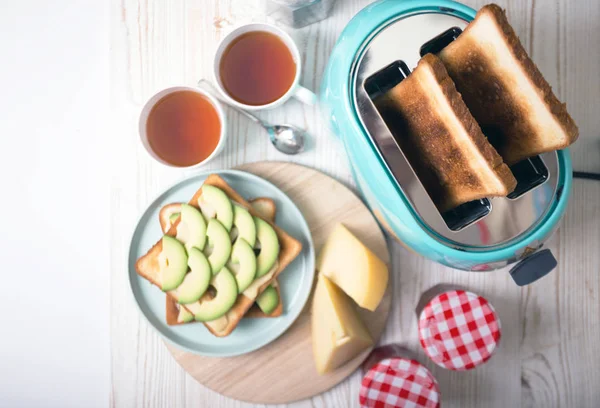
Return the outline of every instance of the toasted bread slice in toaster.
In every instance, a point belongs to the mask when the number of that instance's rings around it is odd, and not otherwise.
[[[499,6],[492,4],[480,9],[475,18],[458,38],[443,49],[438,55],[444,64],[472,114],[506,163],[510,165],[529,157],[567,147],[577,139],[579,130],[565,107],[553,93],[551,87],[526,52],[508,21],[504,12]]]
[[[417,175],[440,212],[444,212],[464,203],[485,197],[506,196],[516,187],[516,181],[510,170],[499,155],[486,139],[477,123],[467,108],[440,60],[432,54],[426,54],[409,76],[389,91],[379,97],[374,101],[379,111]]]
[[[243,294],[239,294],[233,307],[222,317],[216,320],[204,323],[210,332],[216,336],[221,337],[229,335],[235,328],[241,319],[254,302],[255,298],[268,286],[272,283],[277,276],[298,256],[302,249],[302,244],[273,223],[266,220],[273,227],[279,241],[280,249],[277,262],[272,274],[259,285],[254,295],[250,298]],[[159,239],[155,245],[144,255],[137,260],[135,265],[137,274],[159,287],[158,279],[160,271],[159,262],[159,256],[162,250],[162,239]],[[260,217],[258,213],[251,208],[250,204],[246,201],[219,176],[211,173],[207,178],[204,183],[220,188],[231,200],[245,208],[254,216]],[[188,204],[198,208],[198,201],[203,189],[199,188]],[[181,219],[176,219],[166,234],[170,236],[176,236],[177,226]],[[211,296],[208,292],[205,297],[209,298]],[[173,296],[173,292],[169,292],[168,296]],[[188,309],[188,305],[183,306]]]
[[[248,201],[253,209],[263,218],[268,221],[275,222],[276,208],[276,204],[271,198],[261,197]],[[175,299],[170,296],[166,296],[166,320],[168,325],[175,325],[188,323],[184,318],[184,312]],[[281,315],[283,311],[283,305],[279,286],[276,278],[271,285],[276,289],[278,295],[279,303],[273,312],[267,315],[260,309],[256,303],[250,308],[244,317],[253,317],[257,318],[266,317],[277,317]],[[165,234],[171,226],[171,215],[181,213],[181,203],[171,203],[162,207],[159,213],[159,219],[161,228]],[[192,319],[189,323],[195,322]]]

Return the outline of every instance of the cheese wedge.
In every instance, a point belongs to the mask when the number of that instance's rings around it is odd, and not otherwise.
[[[330,235],[319,256],[317,268],[319,272],[331,280],[355,301],[358,305],[371,311],[375,310],[381,301],[386,289],[389,277],[387,265],[362,243],[347,229],[342,224],[338,224]]]
[[[315,290],[312,307],[312,332],[313,350],[317,371],[321,374],[331,371],[354,358],[361,352],[372,346],[373,341],[367,329],[355,310],[351,300],[334,284],[321,274]]]

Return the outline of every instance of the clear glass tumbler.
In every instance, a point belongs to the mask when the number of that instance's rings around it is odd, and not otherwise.
[[[298,28],[303,27],[324,19],[329,15],[335,0],[265,0],[265,3],[268,15],[277,21],[294,28]]]

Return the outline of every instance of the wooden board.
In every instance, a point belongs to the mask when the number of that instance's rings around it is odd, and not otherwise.
[[[257,403],[286,403],[311,397],[332,387],[354,372],[368,354],[368,350],[333,372],[323,376],[317,374],[313,359],[311,337],[310,310],[311,298],[296,322],[279,339],[255,352],[237,357],[225,358],[212,358],[200,356],[180,350],[168,344],[168,348],[180,365],[196,380],[215,391],[235,399]],[[312,233],[316,254],[320,250],[329,233],[336,224],[342,222],[366,245],[389,264],[389,254],[385,238],[374,217],[358,197],[341,183],[318,171],[292,163],[276,162],[259,162],[243,165],[237,168],[257,175],[273,183],[292,199],[304,215]],[[359,312],[374,338],[378,340],[384,328],[390,310],[392,281],[380,305],[373,313],[359,308]]]

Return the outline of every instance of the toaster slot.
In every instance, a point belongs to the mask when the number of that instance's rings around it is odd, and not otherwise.
[[[388,194],[400,194],[402,198],[400,205],[406,205],[427,234],[444,245],[478,251],[505,244],[543,221],[553,202],[557,200],[564,188],[559,184],[561,171],[559,164],[560,153],[552,152],[540,154],[540,158],[547,170],[547,180],[543,180],[544,168],[538,166],[537,158],[513,166],[512,171],[519,182],[517,190],[508,197],[499,197],[471,202],[449,211],[435,205],[437,190],[425,188],[430,184],[427,175],[422,174],[417,167],[419,162],[409,160],[416,155],[411,150],[411,144],[401,144],[404,132],[387,112],[380,111],[376,103],[381,95],[407,78],[410,71],[399,62],[404,61],[411,70],[426,53],[438,54],[463,33],[469,22],[454,8],[433,7],[417,11],[408,18],[395,18],[364,41],[360,52],[356,54],[350,69],[350,101],[364,132],[357,135],[347,135],[350,144],[354,136],[367,138],[377,152],[377,156],[386,173],[394,182],[394,191]],[[492,145],[497,145],[494,132],[482,125],[482,130]],[[365,171],[370,171],[360,163],[355,163]]]
[[[366,79],[363,87],[372,101],[389,91],[397,85],[410,74],[410,70],[406,64],[401,60],[397,60],[378,71]],[[489,200],[484,198],[466,203],[440,214],[444,222],[449,229],[456,232],[478,221],[490,213],[492,206]],[[407,160],[419,183],[423,184],[417,175],[414,166],[411,161],[416,159],[414,153],[411,156],[411,151],[405,151],[402,147],[402,141],[393,130],[393,126],[386,122],[386,124],[392,136],[396,141],[397,147]],[[448,30],[441,35],[447,35],[461,31],[457,27],[456,31]],[[431,200],[430,192],[422,186]],[[398,182],[404,190],[407,187]]]
[[[422,57],[428,53],[435,54],[439,53],[440,51],[457,38],[462,32],[461,28],[456,27],[452,27],[444,32],[423,44],[420,49],[420,56]]]
[[[508,195],[508,199],[516,199],[540,185],[544,183],[548,178],[548,170],[539,156],[535,156],[521,161],[511,166],[510,169],[517,181],[517,185],[514,191]]]
[[[410,70],[406,64],[403,61],[399,60],[388,65],[366,80],[364,84],[365,90],[371,99],[372,100],[376,99],[377,97],[386,93],[398,84],[410,74]]]
[[[482,199],[476,200],[463,204],[451,210],[441,214],[449,229],[453,231],[458,231],[477,221],[487,215],[491,211],[492,207],[490,201],[486,198]]]

